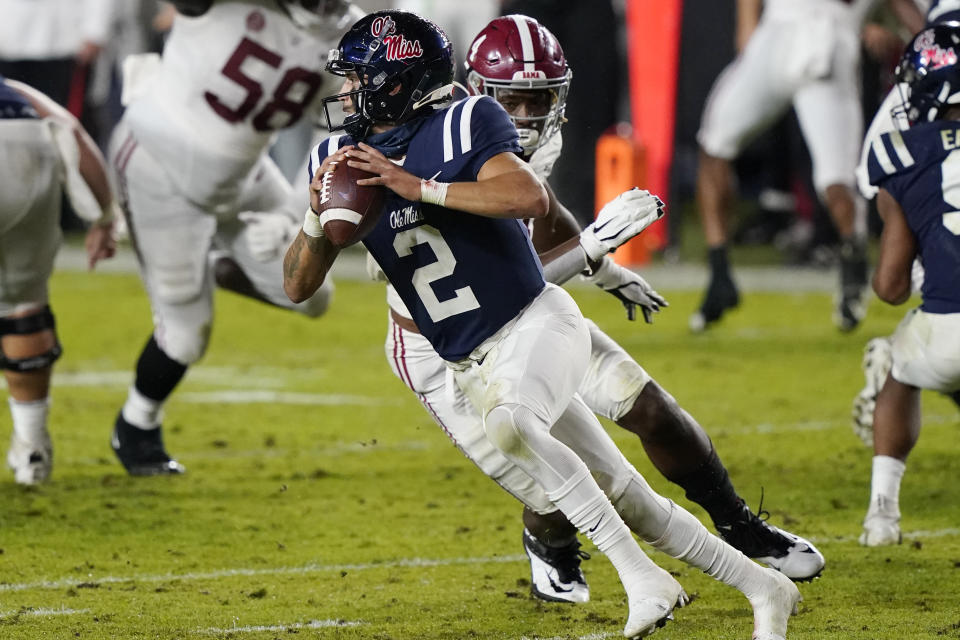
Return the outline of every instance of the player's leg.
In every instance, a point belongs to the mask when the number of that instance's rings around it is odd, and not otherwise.
[[[734,190],[734,183],[731,162],[753,138],[788,108],[792,89],[772,57],[782,50],[782,44],[777,42],[778,30],[767,24],[760,24],[742,54],[718,77],[708,97],[697,137],[700,149],[697,183],[697,200],[708,249],[710,280],[699,309],[690,317],[690,329],[701,331],[739,303],[739,294],[733,281],[727,253],[728,225]]]
[[[550,428],[564,412],[581,381],[589,358],[589,335],[579,310],[567,293],[551,284],[488,348],[473,355],[456,374],[457,382],[483,415],[485,432],[494,446],[541,485],[549,498],[579,530],[588,536],[615,566],[628,594],[630,614],[623,634],[631,637],[652,631],[667,619],[682,593],[680,585],[645,555],[583,461],[568,447],[551,435]],[[586,412],[587,428],[600,428],[596,418]]]
[[[960,387],[960,314],[929,314],[915,308],[907,314],[892,337],[892,365],[886,381],[877,398],[874,420],[874,455],[872,467],[870,504],[864,522],[864,531],[860,539],[861,544],[872,546],[895,544],[901,540],[899,498],[900,484],[906,468],[906,460],[916,443],[921,429],[921,388],[947,393],[956,393]]]
[[[391,313],[385,345],[385,354],[393,372],[416,396],[429,415],[461,452],[482,471],[525,505],[523,519],[526,526],[523,537],[524,548],[530,560],[531,590],[536,597],[549,601],[584,602],[589,601],[589,589],[580,567],[581,555],[575,529],[547,498],[542,489],[532,478],[507,459],[486,437],[480,415],[463,393],[453,382],[451,372],[426,339],[405,322]]]
[[[850,331],[858,325],[865,314],[864,299],[867,285],[866,228],[866,204],[855,189],[855,174],[861,146],[863,121],[856,74],[860,45],[852,38],[837,37],[833,70],[829,77],[808,83],[795,96],[794,105],[800,125],[812,159],[814,187],[824,200],[841,241],[840,258],[840,283],[833,320],[842,331]]]
[[[581,395],[591,410],[638,436],[651,462],[669,480],[685,490],[687,498],[703,507],[710,516],[717,530],[726,541],[747,555],[779,570],[795,580],[809,580],[819,575],[824,565],[824,558],[809,541],[770,525],[751,510],[737,493],[709,437],[699,423],[665,390],[623,349],[592,322],[587,320],[591,336],[591,361],[581,389]]]
[[[166,178],[164,170],[121,125],[114,136],[110,156],[124,202],[125,213],[140,265],[142,279],[151,302],[155,328],[138,358],[134,383],[129,389],[127,398],[115,421],[111,444],[122,464],[133,475],[181,474],[185,469],[167,453],[163,443],[161,423],[163,406],[192,364],[201,358],[207,347],[213,319],[213,280],[207,257],[216,226],[216,219],[179,195]]]
[[[0,120],[0,154],[5,159],[0,168],[0,250],[3,262],[0,284],[0,362],[7,384],[13,428],[7,462],[18,484],[35,484],[47,480],[52,470],[52,445],[47,426],[50,403],[49,390],[53,364],[60,354],[53,315],[48,304],[48,282],[62,237],[59,224],[61,198],[60,167],[47,124],[36,120]]]
[[[578,454],[598,480],[618,512],[633,532],[656,548],[705,572],[712,577],[741,591],[750,600],[755,616],[755,638],[783,638],[786,632],[787,620],[800,598],[799,592],[786,576],[772,569],[764,569],[729,544],[709,533],[699,521],[686,511],[654,492],[639,473],[625,458],[598,422],[589,427],[586,418],[592,412],[577,396],[553,427],[553,434]]]

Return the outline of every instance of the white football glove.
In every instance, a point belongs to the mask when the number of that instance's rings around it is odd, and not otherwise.
[[[591,261],[597,261],[640,233],[648,226],[663,215],[663,202],[656,196],[646,191],[635,188],[621,194],[609,202],[600,210],[595,221],[580,233],[580,244]]]
[[[299,225],[286,214],[278,212],[257,212],[249,211],[238,214],[239,219],[246,224],[245,235],[247,243],[253,258],[260,262],[268,262],[283,254],[299,230]]]
[[[659,294],[641,277],[632,271],[615,263],[610,257],[603,259],[600,266],[590,275],[584,275],[583,279],[594,284],[619,299],[626,309],[628,320],[636,320],[636,307],[640,307],[646,323],[652,324],[653,320],[652,314],[659,312],[661,308],[669,306],[666,300]]]

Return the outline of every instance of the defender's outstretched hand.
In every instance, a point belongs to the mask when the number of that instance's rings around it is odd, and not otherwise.
[[[662,216],[664,204],[658,197],[644,190],[634,188],[619,195],[604,206],[599,212],[595,221],[580,233],[580,243],[590,260],[597,261],[640,233],[647,227]]]
[[[286,214],[278,212],[259,212],[248,211],[240,213],[238,217],[246,225],[245,234],[247,244],[254,259],[260,262],[267,262],[283,254],[299,230],[300,225]]]
[[[636,320],[636,307],[640,307],[646,323],[653,324],[653,314],[659,312],[661,308],[669,306],[666,300],[659,294],[641,277],[632,271],[616,264],[611,258],[605,258],[597,269],[591,275],[584,275],[584,279],[592,283],[618,298],[624,306],[629,320]]]

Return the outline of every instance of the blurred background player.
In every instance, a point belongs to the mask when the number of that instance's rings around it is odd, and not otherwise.
[[[879,188],[877,204],[883,221],[879,259],[872,286],[882,300],[898,306],[910,298],[912,264],[918,256],[924,265],[921,307],[909,311],[890,340],[891,367],[877,398],[873,421],[874,452],[869,506],[859,542],[869,547],[895,544],[901,541],[899,494],[906,459],[918,439],[921,426],[921,388],[950,394],[960,391],[960,239],[960,117],[960,25],[948,22],[922,30],[908,45],[898,69],[898,79],[906,89],[904,105],[909,129],[881,134],[871,146],[867,166],[871,184]]]
[[[496,19],[479,32],[468,48],[467,81],[471,95],[490,95],[503,106],[517,127],[525,159],[543,182],[551,199],[547,217],[528,221],[534,246],[545,264],[545,279],[559,285],[579,273],[622,301],[631,320],[638,306],[648,323],[665,302],[640,276],[616,264],[596,242],[595,224],[582,232],[572,214],[557,199],[546,180],[562,148],[560,127],[564,120],[565,102],[572,76],[559,42],[547,29],[530,18],[516,15]],[[724,539],[747,555],[760,560],[798,580],[812,579],[822,571],[824,559],[809,542],[773,527],[751,512],[730,483],[728,474],[703,429],[626,352],[589,320],[592,347],[591,366],[579,392],[592,411],[639,435],[654,465],[669,479],[686,489],[688,497],[705,508]],[[486,473],[516,495],[531,478],[510,478],[516,468],[506,466],[477,426],[482,419],[470,405],[447,388],[444,362],[419,331],[395,289],[388,283],[389,323],[385,351],[393,372],[408,386],[460,450]],[[589,593],[581,572],[576,529],[551,506],[551,515],[524,509],[524,546],[530,558],[533,594],[546,600],[584,601]],[[627,227],[630,203],[615,199],[600,216]]]
[[[666,621],[681,591],[638,551],[621,516],[627,517],[631,529],[656,547],[743,591],[754,607],[756,638],[782,638],[799,593],[784,575],[760,567],[711,534],[688,513],[654,493],[619,451],[576,392],[589,365],[589,330],[569,296],[554,285],[546,284],[525,230],[516,219],[546,216],[550,199],[538,180],[513,154],[522,152],[514,126],[498,104],[482,94],[465,99],[435,113],[423,106],[430,95],[446,104],[453,67],[444,71],[439,63],[450,56],[444,35],[431,24],[403,12],[379,12],[358,23],[344,37],[328,68],[346,77],[339,99],[345,102],[347,136],[336,136],[318,146],[312,167],[318,176],[338,161],[378,174],[358,184],[383,184],[396,194],[388,197],[384,210],[413,212],[400,222],[386,214],[363,242],[387,276],[414,323],[447,366],[461,392],[460,407],[472,404],[483,418],[460,421],[466,442],[487,440],[491,446],[492,465],[507,471],[499,477],[519,497],[518,484],[534,479],[532,506],[555,505],[612,560],[627,591],[630,613],[624,634],[631,638],[649,633]],[[588,234],[571,236],[573,274],[585,269],[588,255],[596,262],[661,215],[661,201],[645,192],[630,190],[605,208]],[[317,213],[308,210],[303,227],[285,259],[285,286],[292,299],[302,299],[321,283],[338,251],[325,239]],[[422,52],[423,59],[404,62],[382,53],[385,37]],[[507,18],[515,32],[533,40],[537,23],[519,16]],[[646,307],[656,307],[662,300],[646,286]],[[377,151],[377,145],[403,161],[402,168]],[[434,187],[425,175],[451,180]],[[537,78],[532,60],[523,75]],[[562,65],[560,48],[549,52]],[[311,189],[322,190],[322,182],[315,177]],[[414,92],[422,97],[411,113]]]
[[[161,59],[150,55],[127,59],[125,70],[126,111],[111,140],[110,155],[153,314],[154,329],[136,364],[136,378],[116,419],[111,444],[123,466],[133,475],[176,474],[185,469],[164,450],[160,410],[189,367],[204,355],[212,327],[215,283],[259,300],[315,317],[325,312],[333,289],[329,282],[301,304],[293,305],[282,291],[281,254],[263,253],[249,235],[264,237],[264,227],[282,236],[299,215],[288,209],[293,195],[289,184],[266,154],[276,130],[290,126],[319,107],[326,53],[362,12],[339,0],[221,2],[208,0],[185,0],[174,3],[183,15],[176,16]]]
[[[727,251],[729,209],[734,194],[730,163],[758,133],[793,104],[813,162],[814,185],[827,206],[840,238],[840,286],[833,320],[843,332],[857,327],[864,314],[863,297],[867,276],[864,203],[855,196],[854,173],[863,128],[858,90],[859,30],[865,14],[875,0],[859,0],[851,4],[840,0],[767,0],[761,4],[761,0],[738,0],[738,33],[750,33],[746,46],[715,82],[704,110],[698,139],[701,149],[696,190],[708,249],[710,281],[699,309],[690,318],[691,330],[701,331],[721,318],[725,311],[738,305],[740,296],[732,278]]]
[[[109,187],[104,160],[93,142],[74,117],[48,97],[25,84],[0,78],[0,197],[0,359],[7,384],[13,428],[7,462],[19,484],[31,485],[45,481],[52,471],[53,449],[47,426],[50,403],[49,392],[52,367],[61,352],[48,295],[48,282],[62,237],[59,222],[62,197],[65,187],[77,212],[95,221],[88,234],[86,243],[90,267],[113,254],[113,198]]]

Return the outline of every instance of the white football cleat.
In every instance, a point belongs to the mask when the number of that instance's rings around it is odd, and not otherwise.
[[[11,436],[11,444],[7,456],[7,464],[14,473],[16,483],[23,485],[35,485],[46,481],[52,472],[53,456],[52,443],[48,433],[45,428],[35,442],[28,442],[22,439],[15,433]]]
[[[785,640],[789,617],[797,612],[799,603],[803,599],[795,584],[785,575],[771,568],[767,568],[763,570],[769,578],[769,584],[765,586],[762,593],[749,599],[754,612],[754,630],[751,640]]]
[[[871,547],[888,546],[902,543],[902,536],[899,525],[900,513],[897,503],[884,496],[879,496],[871,504],[863,523],[863,532],[859,539],[861,545]]]
[[[537,540],[528,530],[524,529],[523,536],[524,548],[530,560],[531,578],[531,591],[534,596],[542,600],[553,602],[582,603],[589,601],[589,587],[580,568],[581,560],[590,558],[588,553],[580,551],[580,543],[576,539],[569,545],[560,548],[550,547]]]
[[[675,607],[683,607],[688,601],[688,597],[680,584],[667,571],[655,566],[657,576],[636,586],[628,593],[629,615],[623,633],[626,638],[631,639],[648,636],[674,618],[672,612]]]
[[[892,348],[890,338],[886,337],[879,337],[870,340],[865,347],[862,368],[865,378],[865,386],[854,399],[852,416],[854,433],[869,447],[873,448],[873,422],[877,396],[885,382],[892,365]]]

